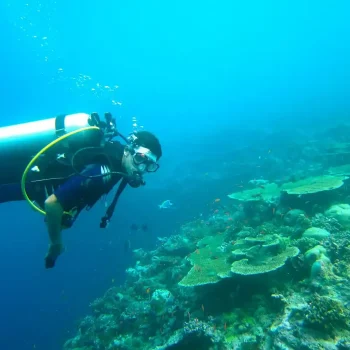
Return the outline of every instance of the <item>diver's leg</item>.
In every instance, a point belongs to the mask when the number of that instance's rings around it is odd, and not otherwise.
[[[49,239],[50,240],[49,249],[45,258],[45,268],[54,268],[57,257],[65,250],[62,242],[62,228],[64,211],[69,211],[75,207],[77,207],[82,197],[82,192],[84,189],[83,183],[86,179],[80,176],[73,176],[55,190],[45,201],[46,221],[48,229]]]
[[[101,177],[89,179],[79,175],[76,175],[71,177],[57,188],[45,201],[46,220],[48,228],[50,243],[48,252],[45,258],[45,264],[46,268],[50,268],[54,267],[57,258],[64,250],[61,234],[63,228],[62,225],[67,226],[63,223],[64,211],[69,212],[73,209],[75,209],[75,213],[69,220],[69,228],[80,213],[79,212],[87,205],[86,199],[88,201],[92,194],[94,199],[97,195],[101,196],[103,192],[103,187],[104,182]],[[101,165],[94,165],[89,168],[88,171],[82,174],[93,176],[101,174]]]
[[[48,230],[49,237],[50,241],[49,248],[48,252],[45,258],[45,267],[50,268],[54,267],[57,258],[63,251],[63,247],[61,235],[62,229],[62,219],[64,211],[62,206],[58,200],[55,194],[53,194],[47,198],[45,202],[46,219]]]

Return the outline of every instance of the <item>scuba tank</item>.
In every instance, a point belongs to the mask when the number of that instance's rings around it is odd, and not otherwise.
[[[106,138],[115,136],[116,131],[115,122],[109,113],[105,113],[106,122],[101,122],[97,113],[88,114],[84,113],[77,113],[68,115],[60,115],[52,118],[20,124],[8,126],[0,128],[0,159],[2,163],[3,171],[0,172],[0,184],[3,184],[20,181],[24,170],[28,164],[38,152],[54,142],[39,158],[35,165],[42,164],[46,164],[50,160],[68,161],[68,159],[64,159],[66,154],[71,154],[80,148],[89,147],[100,147]],[[59,140],[65,135],[76,132],[75,135],[64,140]],[[41,170],[37,167],[33,171]]]
[[[0,128],[0,158],[4,170],[0,172],[0,188],[3,184],[20,182],[24,199],[36,210],[43,215],[47,214],[29,198],[26,189],[26,182],[47,181],[57,180],[58,177],[67,177],[67,169],[69,170],[68,177],[74,173],[83,176],[75,165],[76,155],[85,150],[100,150],[116,136],[120,136],[128,145],[132,141],[118,132],[115,120],[110,113],[105,113],[105,121],[101,121],[97,113],[88,114],[84,113],[66,115],[60,115],[56,117],[22,124],[8,126]],[[116,193],[112,202],[101,221],[100,227],[105,228],[109,223],[120,195],[128,183],[134,188],[145,184],[140,174],[129,175],[125,173],[112,171],[108,174],[102,174],[101,176],[116,174],[121,175],[123,179]],[[64,214],[71,216],[70,212]]]

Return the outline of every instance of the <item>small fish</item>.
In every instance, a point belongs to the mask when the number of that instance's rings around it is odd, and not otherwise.
[[[216,203],[220,202],[221,199],[219,198],[217,198],[213,201]]]
[[[159,209],[169,209],[172,205],[173,207],[173,203],[169,200],[167,200],[163,201],[159,206],[158,204]]]
[[[204,313],[205,308],[204,310],[204,305],[202,304],[201,308]]]

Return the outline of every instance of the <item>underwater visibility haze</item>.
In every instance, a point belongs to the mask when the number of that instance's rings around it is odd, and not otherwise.
[[[113,199],[116,188],[97,202],[90,211],[82,211],[74,226],[63,232],[65,250],[53,269],[45,269],[44,260],[49,242],[44,219],[24,201],[1,203],[1,235],[0,347],[8,350],[223,349],[318,349],[341,350],[350,348],[349,300],[350,226],[350,113],[349,80],[350,76],[349,5],[346,1],[262,1],[142,2],[102,1],[98,2],[17,0],[0,4],[1,54],[0,76],[2,81],[0,132],[7,126],[48,119],[63,114],[110,112],[115,119],[117,128],[124,136],[146,130],[156,134],[163,149],[158,171],[144,175],[146,185],[135,189],[130,186],[122,193],[108,228],[100,229],[100,221]],[[1,160],[1,176],[10,173],[12,159]],[[0,202],[4,201],[4,183],[0,183]],[[13,162],[20,158],[20,153],[13,152]]]

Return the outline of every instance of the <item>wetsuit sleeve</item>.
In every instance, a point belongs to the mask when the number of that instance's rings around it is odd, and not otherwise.
[[[54,192],[55,195],[65,211],[68,211],[75,207],[80,207],[83,203],[82,201],[84,197],[84,185],[85,179],[76,175],[71,177],[64,183],[57,188]]]
[[[102,172],[100,164],[89,167],[81,173],[85,176],[76,175],[72,176],[64,183],[57,188],[54,193],[65,211],[69,211],[73,208],[81,209],[86,206],[89,205],[95,201],[105,193],[106,193],[113,187],[111,183],[111,177],[106,176],[102,177],[100,176]],[[104,167],[103,172],[108,172],[109,170]],[[86,177],[91,175],[91,178]]]

